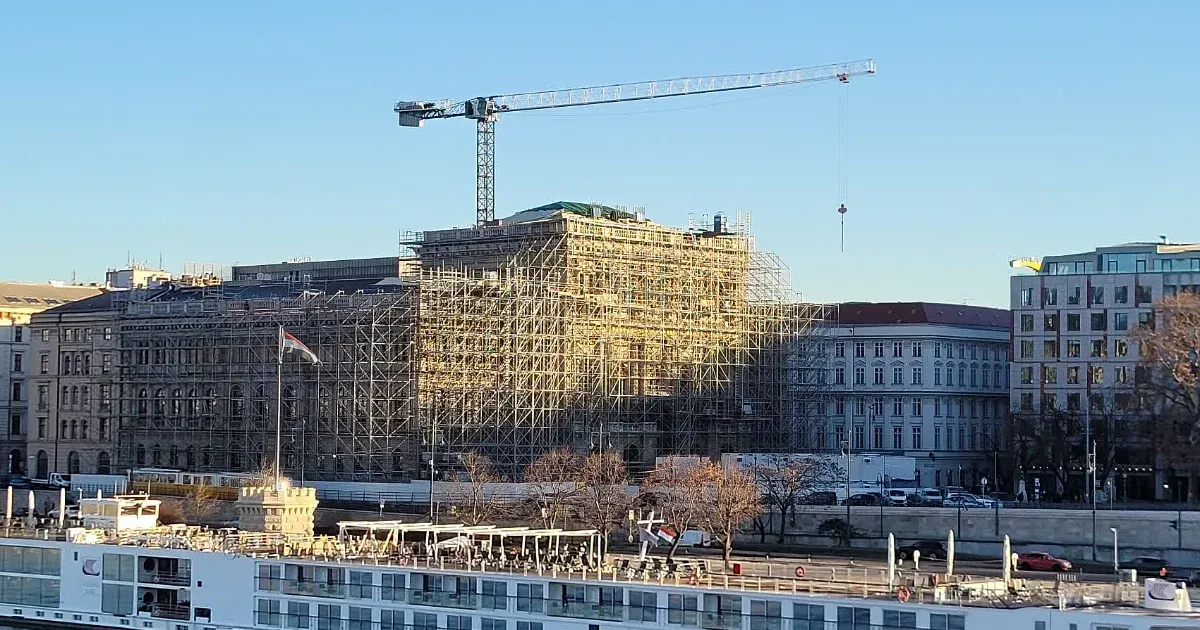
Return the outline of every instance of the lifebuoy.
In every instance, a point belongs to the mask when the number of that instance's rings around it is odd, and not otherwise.
[[[803,566],[797,566],[794,571],[795,577],[799,578],[803,578],[806,572]]]
[[[690,579],[690,585],[697,586],[699,581],[697,576],[693,575]]]
[[[910,599],[911,595],[910,591],[907,587],[903,587],[903,586],[898,589],[897,594],[897,600],[902,603],[906,602]]]
[[[933,574],[932,577],[933,582],[934,586],[936,586],[940,584],[940,575],[938,574]]]

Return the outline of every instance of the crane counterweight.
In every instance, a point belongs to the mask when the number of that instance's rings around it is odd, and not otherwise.
[[[875,62],[871,59],[829,65],[761,73],[692,77],[551,91],[477,97],[461,101],[399,101],[394,108],[400,127],[421,127],[427,119],[460,117],[477,120],[477,225],[487,225],[494,221],[494,145],[495,124],[501,112],[514,112],[615,103],[742,90],[830,80],[846,83],[852,76],[873,75],[876,71]]]

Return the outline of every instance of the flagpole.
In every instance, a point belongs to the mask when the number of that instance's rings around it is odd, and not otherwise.
[[[279,493],[281,478],[280,459],[282,427],[282,375],[284,330],[281,324],[278,329],[277,352],[277,394],[276,417],[276,437],[274,462],[275,474],[275,490]]]

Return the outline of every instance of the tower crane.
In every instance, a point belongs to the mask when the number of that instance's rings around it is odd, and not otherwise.
[[[487,225],[494,221],[494,197],[495,125],[501,113],[506,113],[626,102],[692,95],[716,93],[815,82],[836,79],[845,84],[851,77],[875,74],[875,62],[869,59],[820,66],[759,73],[690,77],[549,91],[475,97],[462,101],[399,101],[394,107],[400,127],[422,127],[425,120],[460,117],[475,120],[477,124],[477,225]]]

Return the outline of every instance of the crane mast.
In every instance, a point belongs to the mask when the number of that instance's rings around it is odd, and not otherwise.
[[[836,79],[844,83],[852,77],[875,74],[875,62],[870,59],[834,64],[769,72],[692,77],[559,90],[476,97],[461,101],[399,101],[394,108],[400,127],[422,127],[425,120],[447,118],[465,118],[475,120],[477,125],[477,225],[487,225],[494,221],[494,203],[495,125],[501,113],[506,113],[626,102],[790,85]]]

